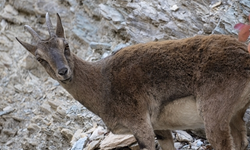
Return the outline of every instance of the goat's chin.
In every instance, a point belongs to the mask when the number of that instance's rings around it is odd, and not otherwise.
[[[61,83],[66,84],[70,83],[72,80],[72,76],[69,77],[69,78],[61,80],[59,80]]]

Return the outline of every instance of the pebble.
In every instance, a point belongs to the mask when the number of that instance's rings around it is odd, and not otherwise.
[[[61,105],[62,102],[58,100],[48,100],[48,102],[51,107],[51,108],[56,109],[57,109],[58,106]]]
[[[198,147],[202,146],[204,143],[199,139],[197,140],[192,144],[194,144]]]
[[[210,6],[212,8],[214,8],[219,6],[223,3],[220,1],[217,2]]]
[[[77,140],[80,140],[78,139],[83,138],[89,136],[85,133],[84,132],[82,129],[77,129],[72,138],[70,142],[72,146]]]
[[[12,64],[12,59],[9,55],[8,53],[4,52],[0,52],[0,65],[1,63],[4,64],[6,66],[10,67]]]
[[[176,130],[176,140],[180,142],[192,142],[193,141],[193,137],[190,135],[185,131],[180,130]]]
[[[62,106],[58,106],[60,107],[57,107],[56,112],[60,114],[61,116],[65,117],[67,113],[66,112],[66,108]]]
[[[41,128],[36,124],[32,123],[27,127],[27,129],[30,133],[39,132]]]
[[[8,114],[14,111],[16,109],[11,108],[13,109],[11,109],[4,111],[0,111],[0,116]]]
[[[71,139],[73,136],[73,132],[69,129],[64,128],[64,129],[61,130],[61,134],[65,136],[68,140],[72,140]]]
[[[63,121],[63,119],[61,115],[58,115],[58,113],[53,113],[52,116],[54,122],[59,122]]]
[[[34,87],[30,82],[29,85],[28,83],[24,89],[23,88],[24,92],[24,93],[31,94],[33,92],[34,88]]]
[[[96,140],[104,138],[104,134],[107,132],[102,126],[98,126],[94,131],[92,134],[89,138],[91,140]]]
[[[3,133],[9,136],[13,137],[16,133],[17,131],[13,129],[3,129],[2,132]]]
[[[18,15],[18,11],[12,6],[7,4],[4,9],[4,11],[5,11],[12,14],[13,15]]]
[[[40,107],[41,111],[46,112],[44,113],[50,114],[51,112],[51,108],[49,104],[47,103],[43,103]]]
[[[179,8],[176,4],[172,6],[169,8],[173,11],[177,11]]]
[[[9,146],[14,143],[14,140],[11,140],[9,141],[4,145]]]
[[[8,106],[4,108],[3,107],[3,111],[8,112],[13,110],[14,108],[12,106]]]
[[[22,85],[18,84],[14,86],[16,92],[22,92]]]
[[[26,120],[24,118],[17,116],[12,116],[12,118],[16,121],[20,122]]]

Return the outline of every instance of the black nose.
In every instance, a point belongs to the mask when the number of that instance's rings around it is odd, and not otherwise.
[[[67,74],[68,70],[65,66],[64,68],[59,69],[58,72],[59,75],[63,75],[62,76]]]

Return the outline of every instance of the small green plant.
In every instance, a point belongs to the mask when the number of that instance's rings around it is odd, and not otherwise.
[[[247,41],[248,38],[250,34],[250,25],[248,24],[239,23],[235,25],[234,28],[235,29],[239,31],[238,37],[239,41],[243,42]],[[248,45],[248,50],[250,54],[250,42]],[[250,15],[248,17],[250,22]]]

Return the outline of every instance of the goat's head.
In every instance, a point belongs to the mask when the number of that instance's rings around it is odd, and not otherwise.
[[[65,84],[70,82],[72,79],[73,62],[73,58],[69,48],[69,46],[65,39],[64,34],[64,30],[61,21],[60,17],[57,13],[57,21],[56,34],[53,30],[52,24],[49,17],[48,12],[46,15],[46,22],[48,29],[50,37],[46,40],[41,39],[41,38],[30,26],[26,25],[25,26],[25,27],[32,36],[37,43],[37,45],[32,45],[20,40],[16,38],[20,43],[22,45],[32,54],[33,54],[40,63],[46,70],[49,75],[53,78]]]

